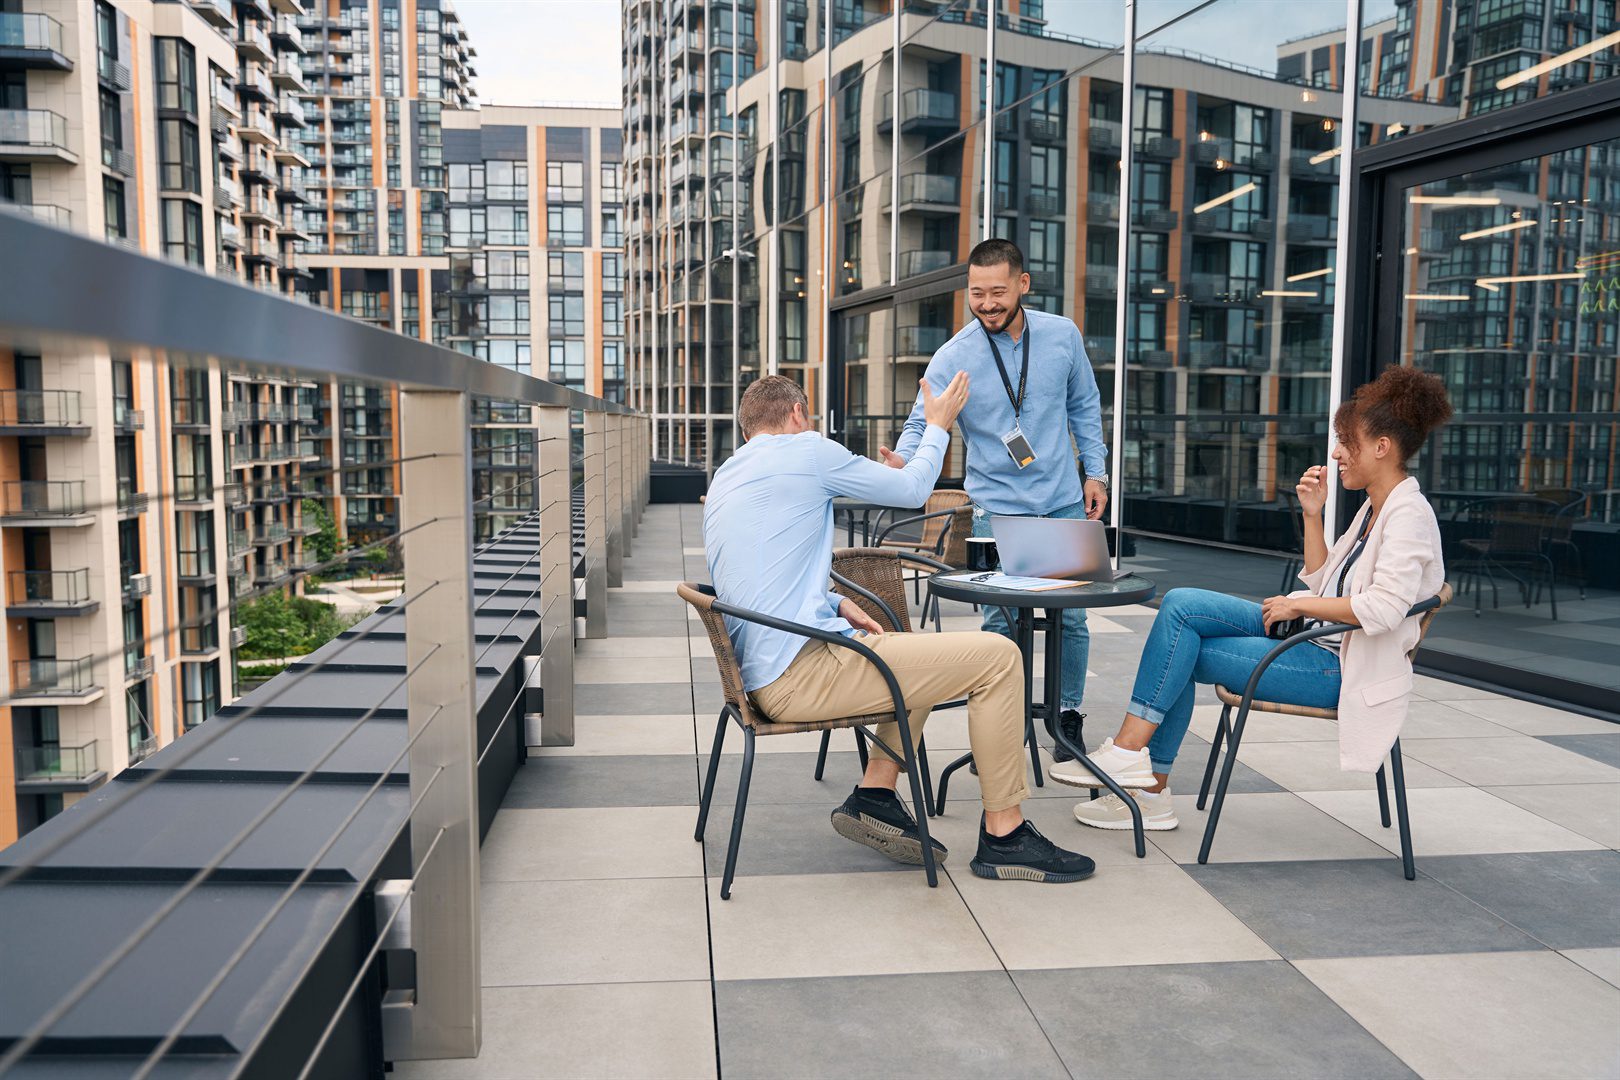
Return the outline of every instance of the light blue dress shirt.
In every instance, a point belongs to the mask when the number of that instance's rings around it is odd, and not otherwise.
[[[1037,458],[1022,470],[1012,461],[1001,439],[1014,425],[1014,413],[981,324],[975,318],[934,354],[925,375],[936,394],[941,392],[958,371],[967,371],[971,382],[970,398],[957,420],[967,448],[965,490],[977,505],[992,514],[1043,515],[1083,501],[1083,487],[1075,462],[1076,447],[1087,476],[1107,480],[1107,451],[1101,436],[1101,405],[1098,387],[1077,326],[1065,317],[1025,308],[1026,332],[1016,344],[1005,332],[994,336],[1015,395],[1028,341],[1034,342],[1020,424]],[[921,394],[894,449],[908,461],[923,433]]]
[[[903,508],[922,507],[934,487],[950,437],[943,429],[927,424],[905,469],[896,469],[856,455],[814,431],[792,435],[764,434],[751,438],[717,471],[707,493],[704,515],[705,558],[719,600],[783,619],[847,635],[855,631],[837,612],[843,598],[828,588],[835,532],[832,498],[847,497]],[[808,639],[756,624],[726,617],[726,625],[739,660],[745,689],[750,692],[773,683],[791,664]]]

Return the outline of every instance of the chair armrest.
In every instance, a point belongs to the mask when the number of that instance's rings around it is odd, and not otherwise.
[[[917,515],[895,520],[884,527],[877,535],[872,542],[872,546],[881,546],[884,540],[890,532],[901,526],[913,524],[948,515],[954,515],[959,508],[954,507],[938,511]]]
[[[844,588],[856,593],[877,605],[888,621],[890,628],[899,628],[902,624],[890,605],[874,592],[836,572],[832,572],[831,576],[835,583]]]
[[[1408,617],[1417,616],[1441,606],[1441,596],[1435,595],[1419,602],[1412,606],[1408,612]]]
[[[888,686],[897,719],[907,717],[902,692],[892,671],[873,650],[860,642],[836,633],[782,619],[715,600],[710,608],[725,615],[795,635],[821,641],[856,652],[875,667]],[[713,596],[712,587],[705,587],[703,591]]]
[[[898,552],[898,558],[903,562],[914,562],[931,568],[937,571],[948,571],[957,569],[938,559],[908,551]]]
[[[1317,639],[1350,632],[1361,627],[1345,623],[1331,623],[1311,628],[1284,639],[1264,656],[1251,674],[1245,688],[1242,709],[1246,710],[1253,697],[1259,681],[1265,670],[1282,654],[1297,645]],[[1421,600],[1409,610],[1408,617],[1417,616],[1441,605],[1441,597],[1437,595]]]

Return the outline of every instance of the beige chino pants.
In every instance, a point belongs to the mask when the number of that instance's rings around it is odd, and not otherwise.
[[[985,631],[950,633],[894,633],[857,636],[892,669],[907,705],[912,738],[919,739],[932,706],[968,697],[969,736],[986,811],[1012,809],[1028,796],[1023,751],[1024,730],[1022,658],[1016,646],[1005,637]],[[784,722],[804,722],[893,711],[891,694],[880,672],[856,651],[812,640],[780,677],[750,696],[771,719]],[[876,736],[899,751],[899,725],[889,722],[877,726]]]

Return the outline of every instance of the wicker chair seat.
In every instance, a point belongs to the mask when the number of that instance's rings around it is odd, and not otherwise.
[[[1270,702],[1256,699],[1250,702],[1251,711],[1256,711],[1337,720],[1336,709],[1311,707],[1286,703]],[[1233,691],[1224,686],[1216,684],[1215,693],[1223,705],[1235,708],[1242,704],[1242,693]]]

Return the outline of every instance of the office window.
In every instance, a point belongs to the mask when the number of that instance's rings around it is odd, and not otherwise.
[[[102,89],[99,93],[99,107],[102,153],[102,165],[111,168],[120,168],[120,153],[124,148],[122,124],[122,112],[118,94]]]
[[[186,730],[199,726],[218,711],[220,698],[218,661],[202,662],[184,662],[180,664],[183,701],[182,720]]]
[[[585,226],[585,214],[583,206],[566,206],[547,205],[547,240],[569,246],[582,246],[586,245]]]
[[[200,195],[199,147],[198,130],[193,122],[177,119],[162,119],[159,125],[160,183],[165,190],[189,192]]]
[[[492,201],[509,201],[526,202],[528,198],[528,168],[527,163],[491,160],[483,166],[485,199]]]
[[[601,201],[608,204],[622,202],[622,165],[614,163],[600,165],[601,195]]]
[[[585,343],[581,341],[552,341],[549,350],[550,360],[547,377],[549,380],[578,388],[583,387],[585,378]]]
[[[127,239],[128,235],[126,213],[125,184],[123,180],[112,177],[103,177],[103,185],[105,228],[106,239],[110,241]]]
[[[584,165],[580,162],[547,162],[547,190],[546,197],[548,202],[582,202],[584,198]]]

